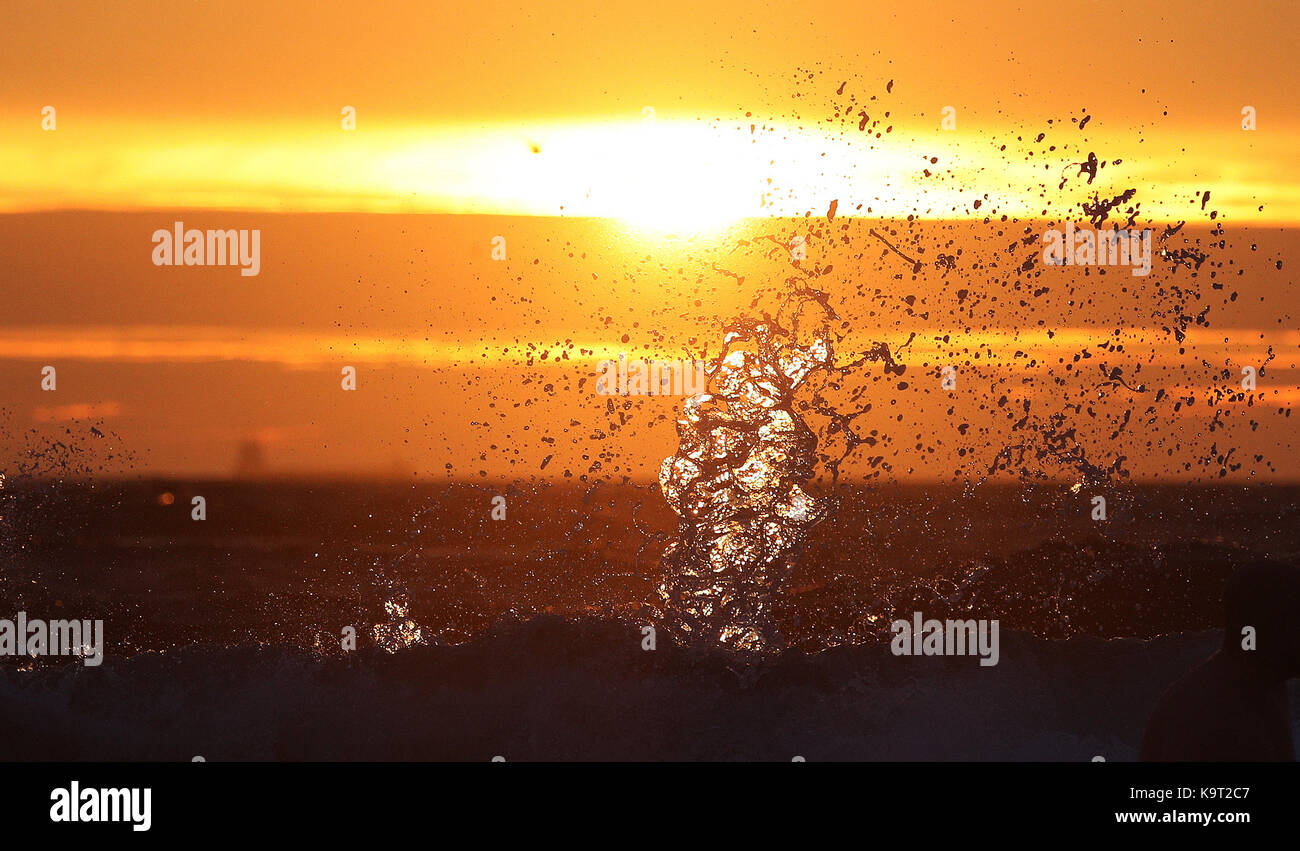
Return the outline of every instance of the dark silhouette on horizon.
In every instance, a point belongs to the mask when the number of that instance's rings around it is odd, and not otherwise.
[[[1150,718],[1140,750],[1141,761],[1296,761],[1286,681],[1300,675],[1300,567],[1264,561],[1245,565],[1230,578],[1225,593],[1225,633],[1221,649],[1166,689]],[[1252,650],[1247,627],[1254,629]]]

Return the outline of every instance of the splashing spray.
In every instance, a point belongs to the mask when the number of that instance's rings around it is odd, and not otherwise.
[[[737,320],[724,328],[723,349],[709,367],[709,392],[688,398],[677,422],[679,449],[661,464],[660,483],[666,499],[679,518],[678,538],[664,552],[665,577],[659,589],[662,628],[676,641],[754,653],[780,649],[783,643],[772,617],[773,598],[794,567],[799,549],[814,526],[828,515],[832,500],[808,491],[816,460],[817,437],[794,409],[795,391],[814,370],[829,368],[835,360],[824,295],[807,291],[786,303],[795,305],[787,322],[779,316]],[[810,333],[799,329],[805,307],[824,308],[821,320]]]

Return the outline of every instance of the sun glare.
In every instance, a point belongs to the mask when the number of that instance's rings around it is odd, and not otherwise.
[[[593,177],[592,212],[620,220],[637,229],[656,234],[681,233],[695,235],[714,233],[747,217],[763,215],[765,176],[771,174],[749,143],[706,128],[679,127],[662,124],[620,131],[609,142],[610,157]]]
[[[745,218],[823,214],[833,199],[846,216],[859,210],[879,216],[949,218],[1044,215],[1043,199],[1032,187],[1059,181],[1060,167],[1048,171],[1034,158],[1008,158],[996,148],[954,133],[876,138],[828,133],[822,128],[693,121],[662,117],[656,121],[587,119],[546,122],[377,127],[362,136],[308,127],[253,128],[230,134],[205,125],[168,128],[165,138],[143,126],[107,122],[82,135],[59,137],[58,144],[30,144],[0,121],[0,160],[12,165],[0,178],[0,209],[180,207],[202,209],[399,212],[600,217],[647,235],[712,236]],[[1300,219],[1300,202],[1286,184],[1267,180],[1269,159],[1263,158],[1215,191],[1220,210],[1257,216],[1263,206],[1272,220]],[[1143,206],[1150,215],[1185,215],[1180,198],[1196,198],[1200,184],[1188,177],[1209,166],[1180,157],[1173,172],[1149,151],[1119,152],[1135,184],[1186,185],[1187,193]],[[965,187],[983,182],[989,189],[978,198]]]

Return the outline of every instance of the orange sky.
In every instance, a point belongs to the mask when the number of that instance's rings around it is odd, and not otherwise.
[[[243,443],[258,442],[274,470],[298,473],[397,470],[476,477],[546,473],[650,476],[673,443],[673,400],[634,400],[616,458],[607,456],[603,402],[577,381],[613,352],[674,353],[715,340],[718,320],[750,308],[754,291],[735,282],[735,240],[760,231],[805,232],[836,201],[855,238],[821,242],[811,261],[840,270],[825,282],[847,306],[865,284],[850,341],[900,344],[917,332],[913,376],[957,356],[984,384],[963,415],[978,421],[990,394],[1050,400],[1053,386],[1044,373],[1121,328],[1125,358],[1192,399],[1174,423],[1133,423],[1162,443],[1131,454],[1138,474],[1185,475],[1166,446],[1238,445],[1239,456],[1269,456],[1233,475],[1300,479],[1300,458],[1285,411],[1300,394],[1293,277],[1300,259],[1300,181],[1295,172],[1300,80],[1293,44],[1300,13],[1291,3],[1184,4],[935,2],[441,4],[393,2],[6,3],[0,70],[0,390],[5,454],[71,423],[101,423],[139,455],[140,470],[185,475],[227,474]],[[1162,300],[1190,285],[1183,269],[1148,282],[1039,271],[1026,284],[1050,293],[1026,306],[1006,247],[1046,221],[1079,220],[1078,202],[1132,187],[1151,226],[1192,221],[1185,234],[1210,243],[1209,224],[1227,226],[1222,270],[1197,282],[1216,308],[1183,347],[1162,333]],[[906,412],[882,447],[900,477],[978,474],[985,459],[914,448],[953,420],[946,398],[912,377],[891,405]],[[193,226],[263,229],[262,275],[149,264],[149,234],[180,219]],[[1228,433],[1208,434],[1221,374],[1271,354],[1265,427],[1232,416]],[[906,275],[866,229],[895,221],[929,260],[962,245],[971,273]],[[337,372],[343,362],[366,370],[358,396],[339,396]],[[60,364],[58,394],[40,391],[36,369]],[[1107,165],[1085,185],[1076,164],[1094,151]],[[498,234],[511,245],[507,263],[488,256]],[[749,283],[783,272],[758,258]],[[537,364],[539,352],[566,352],[568,362]],[[1245,106],[1254,108],[1257,129],[1241,129]],[[344,129],[341,110],[355,107],[356,129]],[[55,108],[56,128],[41,128],[45,106]],[[1104,455],[1105,429],[1085,438]]]
[[[381,2],[363,5],[313,0],[162,4],[137,0],[105,4],[45,0],[5,4],[6,49],[0,63],[6,83],[5,114],[12,118],[53,102],[69,115],[149,119],[204,118],[254,124],[320,117],[330,123],[341,104],[352,103],[375,124],[543,119],[638,114],[647,103],[665,114],[720,116],[738,109],[790,109],[796,68],[821,67],[833,75],[888,74],[906,85],[903,108],[932,112],[945,103],[988,121],[1002,114],[1027,118],[1088,106],[1113,119],[1155,126],[1165,108],[1174,126],[1205,129],[1219,115],[1233,128],[1243,103],[1257,106],[1263,128],[1294,127],[1300,76],[1291,39],[1300,17],[1293,3],[1238,2],[1230,6],[1199,0],[1174,5],[1090,2],[1064,8],[1012,2],[845,2],[761,3],[658,2],[478,3]]]
[[[1012,171],[997,198],[1003,211],[1022,216],[1036,209],[1024,186],[1043,161],[1017,155],[1015,138],[1091,112],[1089,131],[1069,141],[1125,161],[1127,180],[1165,190],[1146,204],[1176,214],[1174,195],[1190,197],[1213,177],[1222,213],[1251,221],[1300,221],[1300,187],[1292,170],[1300,74],[1284,35],[1300,25],[1292,4],[1236,3],[1227,27],[1221,5],[1196,1],[1135,12],[1130,4],[1091,1],[1071,10],[1010,3],[663,3],[467,4],[381,3],[365,6],[321,2],[8,4],[0,123],[0,209],[176,207],[240,209],[524,213],[662,218],[671,198],[720,207],[714,218],[803,212],[823,203],[827,190],[897,215],[976,215],[951,186],[928,186],[918,178],[919,154],[936,155],[960,177]],[[847,96],[883,95],[888,80],[891,135],[878,142],[825,125],[836,87],[845,82]],[[57,130],[41,131],[41,109],[55,107]],[[1239,129],[1244,106],[1256,109],[1257,130]],[[356,131],[340,128],[345,105],[356,108]],[[939,128],[944,107],[953,107],[956,129]],[[1008,156],[989,143],[1011,143]]]

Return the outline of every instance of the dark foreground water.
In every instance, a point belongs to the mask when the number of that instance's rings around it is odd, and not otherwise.
[[[817,530],[792,580],[777,596],[778,619],[795,649],[747,668],[722,651],[641,645],[659,579],[658,554],[673,529],[672,516],[651,488],[506,489],[507,519],[493,520],[491,487],[332,483],[27,483],[4,489],[5,568],[0,577],[0,617],[103,619],[106,659],[98,668],[68,659],[0,659],[0,759],[492,759],[1056,759],[1134,759],[1146,719],[1163,688],[1215,649],[1222,585],[1235,566],[1260,556],[1294,561],[1300,548],[1296,490],[1284,488],[1134,488],[1111,494],[1108,522],[1092,521],[1087,496],[1064,489],[899,487],[848,492],[838,513]],[[895,657],[888,648],[888,621],[915,613],[1000,620],[1000,663],[982,668],[975,657]],[[194,494],[207,499],[207,520],[189,518]],[[357,649],[342,648],[351,627]]]
[[[393,655],[373,649],[334,659],[280,646],[198,647],[107,662],[100,670],[69,666],[36,672],[0,671],[1,759],[206,760],[483,760],[624,759],[899,760],[1134,760],[1149,711],[1168,681],[1194,665],[1217,645],[1217,637],[1203,633],[1152,639],[1048,641],[1017,633],[1004,634],[1000,665],[982,669],[974,659],[894,657],[882,647],[841,648],[810,656],[793,652],[764,667],[756,679],[742,680],[718,653],[684,651],[668,646],[643,652],[639,631],[615,623],[544,618],[500,628],[459,647],[416,647]],[[1292,686],[1293,728],[1300,732],[1300,690]]]

